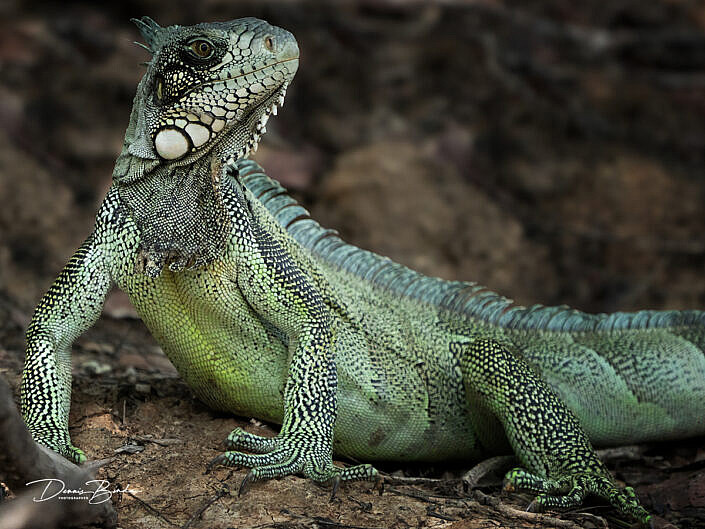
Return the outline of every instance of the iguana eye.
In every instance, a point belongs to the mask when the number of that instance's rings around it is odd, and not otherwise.
[[[213,45],[209,42],[205,40],[195,40],[189,44],[189,48],[194,54],[200,58],[207,58],[211,56],[213,52]]]
[[[274,50],[274,41],[273,37],[269,36],[267,36],[264,40],[265,48],[271,52],[275,51]]]

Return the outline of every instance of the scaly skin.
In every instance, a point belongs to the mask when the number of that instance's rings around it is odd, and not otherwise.
[[[526,488],[538,494],[531,509],[578,506],[587,493],[601,495],[624,514],[646,523],[650,519],[630,488],[620,490],[590,446],[686,437],[705,433],[705,312],[648,312],[589,315],[561,307],[521,307],[475,284],[428,278],[377,255],[343,243],[332,231],[323,229],[255,164],[245,159],[264,132],[265,121],[282,97],[298,66],[298,48],[291,34],[255,19],[163,29],[147,18],[137,22],[154,56],[138,89],[124,144],[113,174],[115,180],[97,215],[95,228],[38,306],[27,334],[27,355],[22,384],[22,411],[35,440],[80,463],[86,455],[71,444],[68,432],[71,342],[98,318],[108,289],[114,284],[126,292],[149,329],[196,395],[213,408],[281,423],[278,436],[268,440],[237,429],[225,440],[229,449],[211,463],[251,467],[247,481],[300,473],[320,482],[375,478],[377,472],[368,464],[341,469],[332,464],[332,451],[363,460],[407,460],[478,459],[502,446],[515,451],[523,467],[507,474],[507,488]]]

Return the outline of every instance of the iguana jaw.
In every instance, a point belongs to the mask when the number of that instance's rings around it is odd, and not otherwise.
[[[238,150],[232,158],[237,159],[244,158],[257,151],[259,141],[266,132],[266,125],[271,114],[276,115],[279,107],[283,106],[286,94],[288,83],[284,83],[278,90],[263,103],[261,111],[252,112],[252,119],[248,120],[254,123],[254,127],[251,131],[251,136],[245,146]]]

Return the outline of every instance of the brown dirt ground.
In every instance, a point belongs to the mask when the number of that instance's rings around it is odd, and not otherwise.
[[[111,487],[134,492],[113,495],[119,527],[132,529],[153,528],[311,528],[372,529],[441,528],[450,529],[556,527],[556,519],[541,517],[523,521],[505,507],[522,510],[531,500],[531,495],[501,492],[500,476],[491,475],[481,481],[478,496],[465,492],[458,478],[473,465],[469,462],[409,466],[388,463],[377,467],[388,475],[383,495],[369,483],[344,484],[335,499],[329,502],[330,490],[297,476],[253,485],[240,497],[237,492],[247,470],[218,468],[206,475],[206,464],[223,450],[222,441],[237,425],[257,434],[274,435],[277,427],[248,418],[236,417],[211,411],[194,398],[142,324],[137,319],[104,317],[74,346],[74,387],[70,422],[73,441],[93,459],[111,459],[99,472],[98,479],[107,479]],[[701,440],[664,444],[621,450],[606,459],[618,478],[633,485],[646,507],[682,529],[705,526],[705,454]],[[598,501],[589,501],[586,507],[558,515],[561,520],[573,522],[577,528],[626,527],[613,510]],[[0,371],[15,386],[19,383],[21,326],[7,323],[2,338],[8,349],[0,349]],[[433,481],[411,484],[402,481],[408,477],[423,477]],[[493,505],[499,500],[504,507]]]

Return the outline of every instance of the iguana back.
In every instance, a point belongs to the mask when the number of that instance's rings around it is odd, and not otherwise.
[[[550,385],[576,415],[594,443],[604,445],[688,437],[705,434],[705,311],[662,311],[646,310],[628,313],[590,314],[563,306],[547,307],[542,305],[520,306],[477,283],[445,280],[426,276],[384,257],[344,242],[334,230],[322,228],[286,190],[252,163],[243,174],[242,181],[279,224],[334,277],[333,284],[351,283],[350,290],[358,290],[364,285],[392,304],[410,304],[412,313],[427,314],[429,310],[436,312],[447,322],[448,332],[461,336],[489,336],[510,341],[518,352]]]

